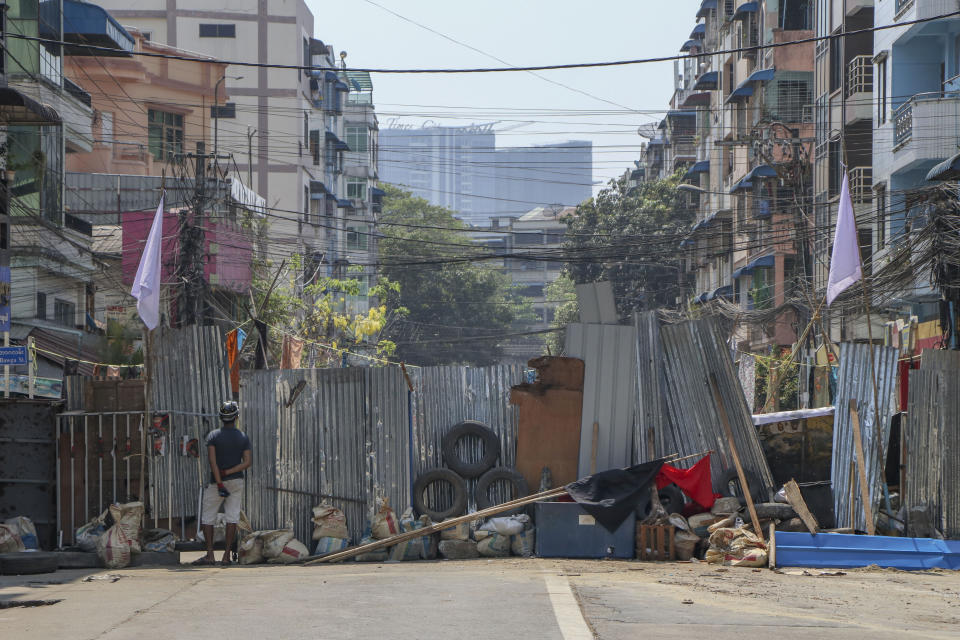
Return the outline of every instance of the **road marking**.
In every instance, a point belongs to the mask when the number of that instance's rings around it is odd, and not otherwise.
[[[593,640],[594,636],[583,617],[579,604],[574,596],[568,578],[547,571],[544,575],[546,586],[557,622],[564,640]]]

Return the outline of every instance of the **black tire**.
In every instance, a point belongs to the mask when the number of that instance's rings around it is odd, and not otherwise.
[[[791,505],[779,503],[759,503],[754,505],[758,518],[762,519],[771,518],[769,519],[788,520],[798,516]]]
[[[475,492],[475,498],[477,509],[482,510],[496,505],[489,496],[490,489],[497,481],[507,481],[513,485],[516,495],[514,499],[529,496],[529,489],[527,483],[523,476],[517,470],[507,467],[496,467],[486,472],[478,479]],[[518,513],[522,511],[521,507],[497,515],[502,516]]]
[[[454,425],[442,438],[442,453],[444,461],[448,467],[464,478],[473,478],[478,477],[493,467],[500,455],[500,439],[494,431],[482,423],[472,420],[467,420]],[[479,462],[473,463],[465,461],[458,457],[456,450],[457,441],[466,436],[475,436],[481,439],[484,454]]]
[[[741,487],[738,473],[735,467],[726,471],[722,478],[721,487],[721,492],[723,496],[739,498],[743,498],[744,494]],[[744,470],[744,474],[751,491],[751,495],[755,504],[765,502],[760,482],[756,475],[752,472],[748,470]]]
[[[674,513],[680,513],[685,503],[682,491],[674,483],[666,486],[658,491],[658,498],[662,506],[668,515]],[[644,494],[638,502],[637,512],[639,517],[643,519],[650,515],[652,508],[652,504],[649,492],[645,490]]]
[[[55,553],[45,552],[22,552],[4,554],[0,555],[0,575],[29,575],[55,572],[58,568],[58,558]]]
[[[427,515],[435,522],[464,514],[467,508],[467,490],[465,482],[462,478],[450,469],[436,468],[424,472],[416,479],[413,489],[413,506],[419,515]],[[431,485],[438,482],[448,483],[452,488],[453,498],[451,506],[445,510],[434,509],[427,505],[424,496],[425,490]]]

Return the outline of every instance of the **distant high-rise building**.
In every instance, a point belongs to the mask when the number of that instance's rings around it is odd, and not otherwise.
[[[497,148],[493,123],[458,127],[386,128],[380,131],[380,176],[382,181],[396,185],[434,204],[453,210],[459,218],[474,226],[487,226],[494,217],[518,217],[538,206],[570,206],[578,204],[592,195],[592,142],[576,141],[527,147]]]

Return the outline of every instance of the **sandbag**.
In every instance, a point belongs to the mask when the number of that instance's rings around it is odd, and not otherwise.
[[[127,567],[131,561],[132,544],[124,528],[119,525],[115,524],[97,540],[97,554],[107,569],[117,569]]]
[[[741,508],[740,499],[733,497],[723,497],[717,498],[710,512],[717,515],[726,515],[738,512]]]
[[[390,559],[396,561],[420,560],[423,554],[423,537],[402,542],[389,548]],[[412,509],[407,509],[400,518],[400,524],[403,532],[407,532],[414,531],[423,527],[424,523],[414,517]],[[429,516],[426,521],[429,522]]]
[[[20,538],[25,549],[30,549],[35,550],[39,549],[37,534],[36,529],[33,523],[28,517],[23,516],[19,516],[7,520],[5,524],[14,528]]]
[[[385,497],[380,500],[380,505],[375,515],[371,524],[371,534],[374,539],[382,539],[390,537],[401,532],[401,527],[394,512],[389,505],[389,499]]]
[[[288,542],[292,540],[294,536],[292,529],[283,529],[279,530],[267,531],[260,534],[263,541],[263,556],[268,560],[279,556],[283,551]]]
[[[477,544],[477,550],[480,555],[486,557],[505,557],[510,555],[511,543],[511,537],[496,533],[492,533]]]
[[[24,551],[25,547],[15,527],[7,524],[0,524],[0,553],[15,552]]]
[[[765,545],[761,539],[750,531],[742,527],[734,528],[717,528],[710,536],[710,548],[706,555],[706,560],[711,563],[733,566],[756,567],[766,566],[768,559]]]
[[[346,549],[349,545],[349,540],[347,539],[330,537],[321,537],[317,542],[313,555],[318,556],[329,554]]]
[[[675,532],[674,538],[675,550],[677,560],[686,561],[690,560],[693,556],[697,545],[700,541],[700,537],[694,533],[681,530]]]
[[[527,529],[530,524],[530,515],[521,514],[510,516],[490,518],[487,522],[480,527],[480,530],[489,531],[508,536],[517,535]]]
[[[106,510],[99,516],[91,520],[77,529],[75,533],[75,544],[82,550],[86,552],[97,552],[97,541],[107,530],[105,522],[110,511]]]
[[[240,542],[238,550],[239,562],[242,565],[247,565],[260,563],[264,561],[263,550],[264,541],[260,535],[266,532],[261,531],[257,531],[243,537]]]
[[[451,528],[441,530],[440,534],[441,540],[456,540],[465,541],[470,539],[470,528],[468,522],[462,522]]]
[[[688,518],[688,522],[693,533],[703,538],[708,537],[708,527],[725,518],[708,512],[693,515]]]
[[[346,539],[350,538],[347,526],[345,514],[341,510],[334,507],[330,504],[326,502],[312,509],[313,513],[312,521],[315,525],[312,536],[312,540],[318,540],[324,537]]]
[[[124,504],[110,504],[109,509],[110,514],[113,518],[116,526],[120,526],[124,531],[130,543],[132,553],[139,553],[141,549],[140,541],[142,529],[142,522],[144,511],[144,504],[141,502],[131,502]]]
[[[439,552],[442,557],[453,560],[464,559],[470,559],[479,557],[477,543],[469,540],[442,540],[439,544]]]
[[[282,548],[278,555],[269,559],[267,563],[276,564],[289,564],[305,558],[309,555],[309,549],[302,543],[295,539],[291,538]]]
[[[535,552],[535,529],[532,528],[511,537],[511,550],[514,555],[529,558],[534,556]]]

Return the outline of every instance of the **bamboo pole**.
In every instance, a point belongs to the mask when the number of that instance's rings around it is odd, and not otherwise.
[[[872,502],[866,472],[863,445],[856,400],[851,398],[849,407],[851,422],[856,450],[858,474],[859,478],[861,498],[863,505],[867,531],[869,535],[875,535],[876,533],[872,510]],[[851,521],[851,527],[855,525]]]

